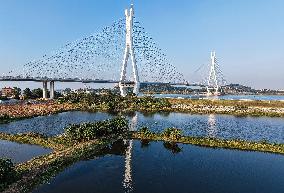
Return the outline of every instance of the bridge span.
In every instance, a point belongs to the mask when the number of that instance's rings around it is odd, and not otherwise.
[[[183,73],[179,73],[175,66],[168,61],[165,55],[137,20],[134,16],[134,7],[132,4],[131,7],[125,10],[125,18],[115,22],[110,26],[103,28],[101,32],[67,44],[49,55],[45,55],[39,59],[31,61],[25,64],[22,69],[11,70],[10,72],[0,77],[0,81],[18,81],[25,82],[30,81],[37,82],[41,82],[43,86],[43,98],[47,98],[47,89],[49,83],[50,85],[50,98],[54,98],[54,86],[55,82],[71,82],[94,83],[117,83],[120,89],[121,96],[125,96],[129,86],[133,89],[133,93],[138,94],[139,92],[140,83],[185,83]]]

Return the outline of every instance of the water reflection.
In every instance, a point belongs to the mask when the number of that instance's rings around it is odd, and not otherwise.
[[[136,131],[137,129],[138,118],[138,114],[136,111],[135,114],[131,117],[130,118],[129,125],[130,131]]]
[[[255,141],[266,140],[270,142],[280,143],[284,143],[284,118],[260,117],[238,117],[230,115],[202,115],[182,113],[155,113],[147,114],[139,112],[133,112],[125,115],[130,122],[130,130],[136,130],[142,127],[147,127],[154,132],[161,132],[166,128],[173,127],[182,129],[184,135],[202,137],[206,136],[224,139],[237,139]],[[11,133],[19,133],[34,132],[47,135],[55,135],[63,133],[65,127],[72,123],[91,122],[103,120],[113,117],[111,114],[99,112],[95,113],[85,112],[66,112],[61,114],[33,118],[14,122],[6,124],[0,124],[0,132]]]
[[[132,175],[132,168],[131,166],[132,154],[133,140],[128,140],[129,144],[126,150],[125,161],[125,170],[124,174],[123,187],[125,188],[125,192],[131,192],[133,190]]]
[[[212,138],[216,137],[218,129],[216,125],[216,118],[214,114],[210,114],[208,117],[208,123],[207,134],[208,132],[207,136]]]
[[[19,163],[27,161],[35,157],[50,153],[52,150],[35,145],[23,144],[12,142],[10,141],[0,140],[0,158],[6,158],[11,159],[13,163]]]
[[[124,189],[125,187],[125,192],[130,192],[133,190],[132,175],[132,168],[131,166],[132,154],[133,140],[125,140],[125,143],[129,145],[128,146],[126,150],[125,161],[125,168],[124,177],[123,184],[122,182]],[[134,115],[130,120],[130,131],[135,131],[137,130],[138,114],[136,111]]]
[[[180,153],[182,150],[178,145],[177,143],[169,142],[163,142],[163,146],[168,150],[172,152],[174,154]]]
[[[103,193],[122,193],[129,192],[134,193],[145,192],[170,193],[174,192],[185,193],[203,193],[208,192],[212,193],[245,192],[256,193],[263,192],[276,193],[283,192],[284,186],[283,182],[284,178],[284,157],[280,155],[256,152],[237,151],[235,150],[208,148],[182,144],[178,144],[178,148],[182,149],[182,153],[174,154],[168,151],[169,144],[164,144],[161,142],[152,142],[148,148],[141,148],[141,142],[136,140],[126,144],[121,140],[111,145],[108,151],[110,154],[103,156],[78,162],[69,167],[54,178],[50,182],[39,187],[34,193],[60,193],[64,192],[73,193],[81,192],[88,193],[98,192]]]

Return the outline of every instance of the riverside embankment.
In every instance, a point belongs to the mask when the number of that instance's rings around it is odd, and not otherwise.
[[[244,116],[248,115],[255,116],[259,116],[284,117],[284,102],[280,101],[253,101],[231,100],[208,100],[174,99],[168,99],[171,105],[172,111],[183,112],[210,114],[214,113],[219,114],[228,114]]]
[[[146,97],[121,97],[117,95],[110,94],[108,95],[100,96],[84,95],[68,96],[62,99],[53,101],[48,101],[37,104],[28,104],[26,103],[6,105],[2,104],[0,106],[0,123],[6,123],[15,120],[59,113],[66,111],[78,110],[83,111],[93,111],[116,112],[129,112],[134,111],[153,112],[182,112],[204,114],[229,114],[243,116],[259,116],[282,117],[284,116],[284,102],[278,101],[252,101],[230,100],[207,100],[203,99],[199,100],[193,99],[165,99]]]

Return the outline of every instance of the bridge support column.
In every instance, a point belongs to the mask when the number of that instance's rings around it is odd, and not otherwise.
[[[125,97],[127,94],[127,87],[124,86],[120,83],[119,82],[120,94],[121,96]]]
[[[50,99],[54,99],[54,81],[51,81],[50,84]]]
[[[48,92],[47,87],[47,81],[43,81],[43,99],[47,99],[47,90]]]

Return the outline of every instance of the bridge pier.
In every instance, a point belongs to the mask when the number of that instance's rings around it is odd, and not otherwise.
[[[125,97],[127,94],[127,87],[123,86],[120,82],[119,84],[120,92],[121,96]]]
[[[54,81],[51,81],[50,84],[50,99],[54,99]]]
[[[47,90],[48,92],[47,87],[47,81],[43,81],[43,99],[47,99]]]

